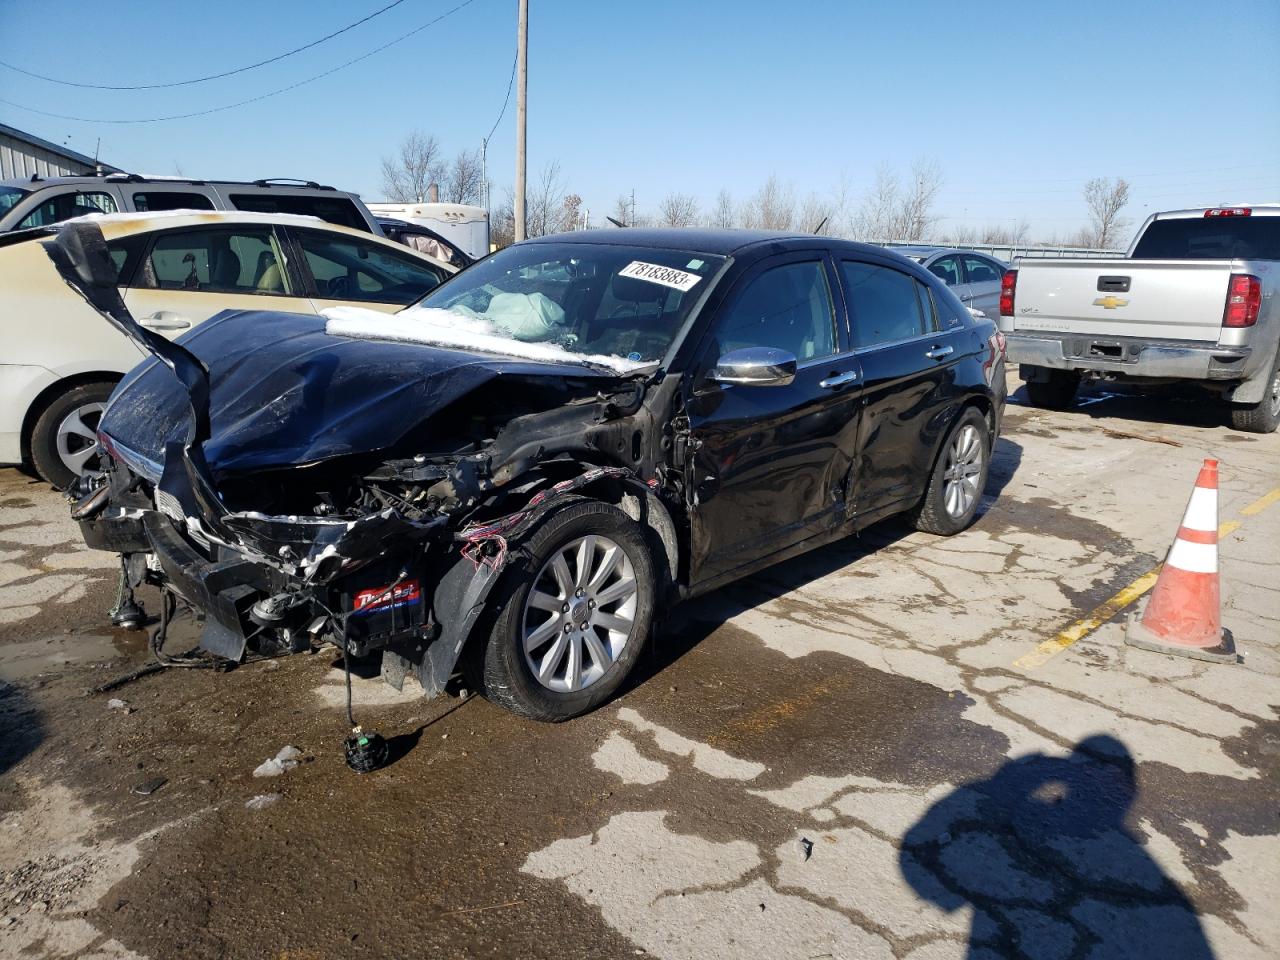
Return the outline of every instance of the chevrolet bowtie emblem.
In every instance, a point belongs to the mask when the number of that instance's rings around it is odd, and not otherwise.
[[[1107,309],[1113,309],[1127,305],[1129,301],[1126,299],[1113,296],[1099,297],[1093,301],[1093,305],[1097,306],[1101,306]]]

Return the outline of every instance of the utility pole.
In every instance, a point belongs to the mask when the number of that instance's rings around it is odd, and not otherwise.
[[[527,81],[528,0],[519,0],[517,62],[517,127],[516,150],[516,173],[514,189],[514,240],[518,242],[526,239],[526,182],[527,176],[526,139],[527,117],[526,109]]]

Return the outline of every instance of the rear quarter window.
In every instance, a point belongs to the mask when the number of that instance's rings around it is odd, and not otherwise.
[[[236,209],[250,212],[265,213],[283,213],[299,215],[314,216],[329,222],[356,229],[370,232],[370,227],[353,201],[345,197],[335,196],[272,194],[231,194],[228,199]]]
[[[151,212],[175,210],[214,210],[214,204],[207,195],[191,192],[163,191],[153,191],[151,192],[135,192],[132,197],[135,210],[142,212]]]

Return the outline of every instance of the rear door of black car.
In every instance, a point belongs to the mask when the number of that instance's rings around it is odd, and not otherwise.
[[[843,515],[844,482],[855,445],[857,425],[856,359],[849,354],[833,261],[821,249],[776,255],[763,261],[739,279],[711,323],[687,411],[694,445],[692,479],[697,501],[691,512],[694,527],[691,581],[697,583],[713,579],[830,529]],[[776,347],[797,355],[796,379],[786,386],[717,385],[704,377],[719,356],[745,347]]]
[[[864,399],[853,510],[859,516],[893,507],[904,509],[922,495],[931,468],[934,450],[956,396],[955,367],[966,347],[963,337],[964,323],[947,304],[937,304],[930,288],[923,281],[889,263],[847,256],[841,259],[839,272],[849,310],[851,338],[862,371],[861,394]]]

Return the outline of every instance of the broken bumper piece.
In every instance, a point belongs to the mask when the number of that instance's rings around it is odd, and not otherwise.
[[[434,622],[432,589],[450,554],[425,542],[443,526],[443,522],[414,523],[387,511],[354,521],[234,514],[225,517],[225,527],[236,532],[239,543],[224,542],[191,520],[181,524],[159,510],[110,506],[79,522],[87,545],[123,554],[131,587],[150,582],[174,593],[202,620],[200,648],[227,660],[240,661],[248,649],[272,655],[309,649],[313,642],[330,638],[358,656],[386,648],[401,648],[409,670],[439,632]]]

